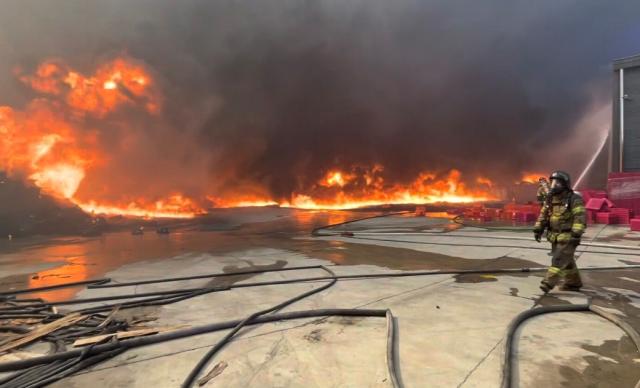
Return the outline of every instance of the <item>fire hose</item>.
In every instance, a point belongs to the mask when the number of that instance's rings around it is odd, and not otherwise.
[[[325,267],[320,267],[331,275],[331,281],[320,287],[309,291],[287,300],[281,303],[263,310],[253,313],[239,323],[228,333],[211,349],[204,356],[192,370],[181,386],[184,388],[190,388],[194,383],[198,376],[213,357],[219,351],[245,326],[259,317],[279,310],[304,298],[322,291],[334,285],[337,281],[334,272]]]
[[[90,309],[76,310],[80,312],[88,312],[107,311],[116,306],[123,306],[120,308],[135,307],[142,307],[137,303],[155,302],[163,297],[182,298],[199,292],[206,293],[224,291],[236,288],[245,288],[322,281],[336,279],[352,280],[405,277],[447,275],[490,274],[533,273],[539,273],[548,271],[546,267],[504,268],[459,270],[443,271],[439,270],[431,271],[397,272],[389,273],[372,273],[330,276],[324,276],[246,283],[235,284],[223,287],[209,287],[183,288],[152,292],[123,294],[101,297],[78,299],[27,305],[34,308],[65,305],[82,304],[122,299],[131,299],[149,296],[160,296],[160,298],[149,298],[134,302],[130,305],[121,303],[110,305],[105,305]],[[624,266],[589,267],[581,268],[582,271],[603,271],[639,269],[640,265],[626,265]],[[188,280],[188,276],[178,278],[166,278],[142,281],[145,285],[154,282],[170,282]],[[5,307],[0,309],[0,318],[3,312],[11,313],[21,307]],[[130,282],[127,286],[135,285],[136,282]],[[65,283],[56,285],[61,288]],[[118,287],[121,284],[113,284]]]
[[[77,299],[28,305],[27,307],[39,308],[39,307],[82,304],[122,299],[131,299],[149,296],[159,296],[156,298],[150,298],[129,302],[113,304],[78,310],[75,312],[90,313],[108,311],[117,306],[123,308],[142,307],[154,302],[162,301],[168,298],[171,302],[182,300],[207,293],[224,291],[236,288],[245,288],[322,281],[335,279],[342,280],[350,280],[423,276],[448,275],[489,274],[534,273],[547,272],[547,267],[527,267],[510,269],[505,268],[440,271],[427,271],[380,273],[374,273],[343,275],[337,275],[333,277],[322,276],[258,282],[233,284],[225,287],[210,287],[184,288],[144,293],[133,293],[91,298]],[[640,265],[627,265],[625,266],[590,267],[580,269],[584,271],[603,271],[639,269]],[[163,282],[182,281],[189,277],[167,278],[153,280],[153,282]],[[3,317],[2,312],[13,313],[21,307],[5,307],[0,310],[0,317]],[[144,280],[143,284],[149,284],[152,280]],[[65,283],[56,285],[61,288]],[[136,284],[134,282],[130,282],[128,286]]]
[[[387,358],[390,376],[395,387],[400,385],[397,366],[393,354],[393,344],[392,331],[393,318],[390,311],[378,310],[337,309],[305,311],[300,317],[287,315],[292,313],[264,315],[278,310],[305,297],[328,288],[339,279],[365,279],[395,277],[440,275],[455,274],[470,274],[536,272],[546,271],[546,268],[519,268],[513,269],[443,271],[423,271],[404,273],[380,273],[348,275],[315,277],[237,284],[226,287],[206,287],[161,291],[152,293],[119,295],[40,304],[30,305],[34,307],[61,304],[72,304],[121,299],[138,298],[145,296],[158,296],[158,297],[123,303],[124,308],[136,307],[154,303],[161,304],[172,303],[207,293],[237,288],[329,280],[330,283],[284,302],[271,308],[255,313],[244,319],[218,324],[208,325],[147,337],[104,344],[97,344],[83,349],[53,354],[32,359],[0,364],[0,371],[12,371],[32,367],[38,367],[38,371],[31,369],[22,374],[9,376],[20,383],[15,386],[42,386],[67,376],[82,368],[112,357],[127,349],[158,342],[144,342],[153,339],[159,342],[183,337],[166,337],[180,331],[184,336],[201,334],[205,332],[229,329],[234,329],[211,349],[205,358],[196,367],[185,382],[185,386],[189,386],[212,357],[244,326],[274,321],[317,316],[338,315],[356,315],[364,311],[374,311],[378,314],[382,311],[387,318],[389,330],[387,349]],[[141,280],[143,281],[107,285],[107,287],[118,287],[225,276],[232,276],[250,272],[254,273],[273,272],[279,270],[260,270],[218,274],[200,275],[185,277]],[[586,268],[582,270],[620,270],[636,268],[640,266],[619,266],[613,267]],[[80,310],[80,312],[93,313],[110,310],[115,304]],[[57,284],[46,288],[76,287],[79,282]],[[84,281],[85,284],[103,282],[89,288],[104,288],[104,278],[96,281]],[[4,293],[9,295],[33,292],[34,288]],[[314,268],[322,266],[309,266],[307,267],[291,267],[283,270]],[[332,311],[331,315],[314,315],[323,311]],[[210,330],[187,334],[193,329],[206,330]],[[29,380],[29,376],[37,377],[37,380]],[[16,311],[9,308],[8,314]],[[364,316],[382,316],[373,314]],[[42,369],[42,364],[49,364]],[[31,381],[28,385],[22,384]]]
[[[640,334],[628,324],[616,316],[607,312],[600,308],[589,303],[584,304],[549,306],[541,307],[524,311],[515,317],[510,324],[507,331],[503,362],[502,379],[501,388],[510,388],[514,387],[513,379],[513,359],[515,339],[515,335],[520,325],[530,318],[544,314],[564,312],[591,312],[604,318],[612,322],[621,328],[632,340],[640,353]],[[640,387],[640,381],[636,384],[636,388]]]
[[[64,361],[72,359],[76,360],[73,364],[75,370],[83,365],[91,364],[100,361],[89,356],[109,353],[115,355],[116,351],[160,342],[208,332],[233,328],[238,328],[228,335],[211,350],[211,356],[226,344],[231,338],[239,330],[238,326],[251,325],[259,323],[271,322],[283,319],[295,319],[310,316],[323,316],[318,312],[310,311],[301,315],[275,314],[261,316],[254,314],[249,319],[239,320],[181,330],[151,337],[145,337],[113,343],[96,345],[89,350],[75,350],[61,353],[8,363],[0,364],[0,372],[18,370],[43,364]],[[498,271],[469,270],[465,271],[437,271],[414,273],[373,274],[364,274],[296,279],[287,280],[285,284],[295,282],[312,279],[317,280],[332,280],[332,282],[320,288],[311,291],[282,303],[287,305],[307,296],[325,289],[333,284],[339,278],[368,278],[406,276],[418,276],[457,273],[465,273],[514,272],[514,270],[505,269]],[[512,347],[513,337],[518,325],[530,317],[548,312],[565,311],[587,311],[582,307],[571,306],[558,306],[544,307],[527,311],[518,316],[510,326],[508,338],[508,350]],[[352,311],[337,309],[320,311],[331,311],[330,315],[357,315],[361,310]],[[630,327],[622,322],[621,326],[632,338],[638,347],[640,344],[639,338]],[[505,364],[504,376],[511,376],[511,354]],[[398,368],[394,363],[390,362],[389,367]],[[59,371],[63,366],[56,364],[55,368]],[[591,311],[601,314],[592,306]],[[624,269],[628,267],[618,267],[614,269]],[[274,312],[277,307],[268,310]],[[283,284],[281,280],[274,283]],[[65,372],[63,377],[71,374]],[[275,282],[260,282],[262,284]],[[101,357],[100,360],[110,357]]]
[[[377,232],[355,231],[337,231],[332,233],[320,232],[323,230],[361,221],[408,213],[406,212],[398,212],[396,213],[387,213],[380,215],[350,220],[341,223],[331,224],[315,228],[310,234],[315,237],[324,237],[339,236],[347,234],[348,236],[367,240],[410,243],[432,245],[457,246],[481,247],[502,248],[518,248],[538,250],[548,250],[547,248],[541,247],[525,247],[505,245],[481,244],[438,243],[420,241],[368,238],[358,236],[377,235],[398,235],[407,236],[414,235],[418,236],[435,235],[446,237],[458,237],[476,239],[486,238],[503,240],[522,241],[533,241],[529,238],[514,236],[495,236],[491,235],[487,236],[460,234],[447,231],[431,232],[433,231],[409,232]],[[579,245],[586,247],[594,247],[624,250],[640,250],[640,246],[635,246],[587,242],[583,242]],[[491,230],[522,231],[528,229],[518,228],[481,227],[484,229]],[[453,217],[453,221],[463,226],[476,227],[478,226],[461,223],[456,220],[461,216]],[[591,251],[591,253],[606,254],[620,254],[616,252]],[[635,256],[640,254],[624,253]]]
[[[390,216],[411,213],[410,211],[401,211],[399,212],[395,212],[387,213],[366,217],[350,220],[345,221],[337,223],[326,225],[314,228],[311,232],[311,236],[327,236],[321,233],[322,230],[328,228],[341,226],[357,222],[371,219],[382,218]],[[327,234],[330,235],[332,234]]]
[[[27,364],[11,363],[0,364],[0,371],[13,371],[32,367],[36,367],[36,369],[14,374],[0,381],[4,386],[11,387],[40,387],[67,376],[82,368],[119,354],[126,349],[137,346],[129,340],[110,344],[96,345],[77,351],[70,351],[39,357],[41,359]],[[306,292],[272,307],[255,313],[240,321],[233,321],[234,325],[230,327],[214,327],[213,330],[232,329],[229,333],[210,350],[191,372],[183,384],[184,387],[191,387],[197,377],[213,356],[218,352],[245,326],[263,322],[267,322],[278,314],[268,315],[302,299],[331,287],[338,281],[335,274],[326,267],[320,266],[320,268],[328,272],[331,276],[323,278],[330,280],[330,282],[318,288]],[[399,379],[396,375],[398,368],[393,364],[397,358],[394,354],[393,325],[393,317],[388,309],[384,313],[388,323],[387,358],[389,371],[394,387],[399,387]],[[201,334],[212,328],[208,325],[208,329],[201,329],[193,332],[188,329],[182,332],[181,336]],[[350,310],[319,310],[320,312],[329,311],[348,314]],[[163,340],[162,334],[152,337],[142,337]],[[292,319],[285,316],[276,320]],[[179,336],[164,340],[183,338]],[[184,297],[194,296],[188,293]],[[49,364],[43,367],[37,367],[43,364]],[[111,348],[104,347],[109,345],[115,346]],[[354,309],[351,313],[357,314]],[[205,288],[200,291],[210,290]],[[303,314],[297,318],[306,316]],[[175,331],[167,334],[175,334]],[[358,312],[367,310],[357,310]],[[88,310],[79,310],[85,312]],[[311,311],[311,315],[315,312]]]

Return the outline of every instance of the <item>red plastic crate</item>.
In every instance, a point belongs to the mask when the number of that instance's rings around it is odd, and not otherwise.
[[[609,209],[609,212],[613,213],[617,215],[626,215],[633,214],[632,210],[627,208],[618,207],[614,207],[614,208]]]
[[[616,224],[617,222],[616,216],[612,213],[608,212],[597,212],[596,215],[596,223],[609,225],[610,224]]]
[[[585,208],[588,210],[601,211],[605,211],[614,206],[614,205],[611,201],[606,198],[590,198],[586,203]]]
[[[640,173],[610,173],[607,182],[607,187],[608,197],[619,207],[631,209],[637,214],[640,214]]]
[[[630,220],[630,227],[632,231],[640,231],[640,219],[636,218]]]
[[[495,218],[500,217],[501,213],[502,213],[502,209],[492,208],[486,208],[485,210],[485,214],[488,216]]]
[[[536,221],[537,217],[537,214],[530,212],[517,212],[514,214],[514,218],[516,221],[523,222],[532,222]]]
[[[633,213],[630,209],[620,208],[613,208],[609,210],[615,217],[618,224],[629,224],[631,219],[633,215]]]
[[[601,199],[603,198],[607,198],[607,192],[602,190],[596,190],[588,189],[584,190],[580,190],[579,192],[583,198],[586,204],[589,200],[593,198],[597,198]]]

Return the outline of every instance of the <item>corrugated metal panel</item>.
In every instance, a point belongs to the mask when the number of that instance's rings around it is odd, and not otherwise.
[[[624,91],[628,98],[624,103],[624,115],[625,119],[624,132],[623,164],[624,170],[629,172],[636,171],[640,171],[640,67],[634,67],[625,69],[624,80]]]

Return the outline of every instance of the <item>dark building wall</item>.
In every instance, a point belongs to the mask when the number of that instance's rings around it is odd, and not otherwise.
[[[623,167],[624,172],[636,172],[640,171],[640,66],[636,67],[625,69],[624,74],[624,92],[629,97],[624,100],[624,117],[625,115],[624,132]]]
[[[613,109],[612,131],[610,149],[610,171],[636,172],[640,172],[640,55],[635,56],[614,61]],[[624,105],[624,131],[622,153],[622,170],[620,167],[620,106],[622,100]],[[624,73],[623,79],[625,99],[620,100],[620,75],[622,69]]]

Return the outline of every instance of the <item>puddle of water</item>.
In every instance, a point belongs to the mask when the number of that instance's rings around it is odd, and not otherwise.
[[[211,218],[194,220],[190,223],[183,223],[170,228],[170,234],[157,234],[153,229],[141,235],[132,235],[129,227],[124,231],[108,233],[96,238],[83,237],[16,240],[17,244],[3,242],[0,248],[0,273],[11,274],[0,279],[0,290],[5,291],[13,289],[41,287],[102,277],[106,273],[127,264],[139,261],[160,260],[181,255],[207,253],[220,255],[231,252],[260,248],[288,249],[311,255],[317,251],[330,250],[334,262],[344,261],[344,254],[339,250],[329,248],[327,243],[311,241],[303,243],[291,239],[296,236],[307,235],[314,227],[362,217],[371,214],[355,211],[306,211],[277,209],[239,209],[235,211],[231,209],[218,212]],[[72,298],[82,287],[55,290],[30,294],[24,297],[40,297],[53,302]],[[58,264],[51,268],[33,273],[19,274],[20,265],[32,265],[37,264]],[[335,247],[344,247],[339,242]]]

